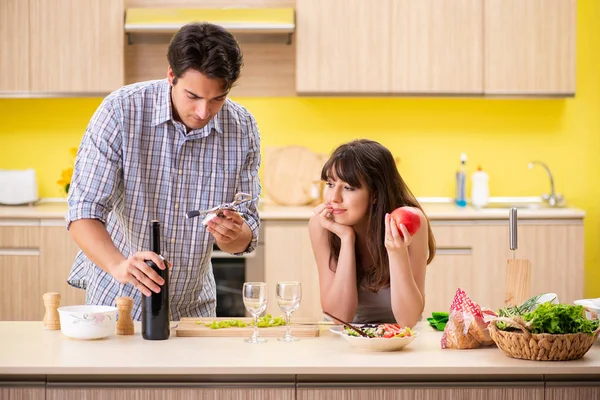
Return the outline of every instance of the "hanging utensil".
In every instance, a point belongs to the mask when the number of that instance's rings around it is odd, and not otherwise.
[[[370,338],[365,332],[358,328],[324,311],[323,312],[324,314],[329,317],[333,319],[338,321],[347,327],[353,330],[362,336],[368,338]]]
[[[531,297],[530,295],[531,285],[531,262],[526,259],[516,259],[516,251],[518,247],[517,230],[517,208],[512,207],[509,212],[509,244],[512,251],[512,259],[507,260],[506,281],[505,306],[518,306]]]
[[[202,210],[197,210],[189,211],[185,214],[187,219],[194,218],[203,215],[211,214],[212,213],[222,217],[222,212],[225,210],[238,211],[238,206],[243,203],[253,200],[252,196],[250,194],[239,192],[234,196],[234,200],[229,203],[225,203],[208,209]]]

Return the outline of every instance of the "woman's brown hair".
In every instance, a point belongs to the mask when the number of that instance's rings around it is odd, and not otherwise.
[[[361,139],[344,144],[338,147],[322,168],[321,179],[325,181],[334,176],[354,187],[359,188],[366,186],[371,197],[375,200],[369,209],[367,219],[367,247],[374,264],[370,266],[357,266],[357,282],[366,289],[375,292],[390,283],[390,276],[388,255],[384,245],[385,231],[385,214],[390,213],[398,207],[407,206],[415,207],[424,211],[400,175],[393,156],[387,148],[377,142],[365,139]],[[331,259],[337,263],[341,246],[340,237],[329,231],[329,243],[331,247]],[[427,218],[429,254],[427,264],[431,262],[435,255],[435,240]]]

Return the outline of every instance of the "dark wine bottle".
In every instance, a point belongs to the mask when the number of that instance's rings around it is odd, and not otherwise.
[[[168,268],[162,270],[152,261],[146,259],[146,264],[152,268],[157,274],[163,278],[164,282],[159,293],[152,292],[150,296],[146,296],[142,294],[142,335],[144,339],[151,340],[164,340],[168,339],[170,334],[169,317],[169,275]],[[160,221],[153,220],[150,225],[150,250],[159,255],[161,254],[160,243]]]

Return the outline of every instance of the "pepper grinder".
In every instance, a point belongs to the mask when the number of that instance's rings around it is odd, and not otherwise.
[[[120,297],[116,299],[116,304],[118,309],[119,315],[117,322],[116,329],[116,335],[134,335],[134,326],[131,314],[134,302],[133,298],[129,297]]]
[[[61,330],[59,314],[57,310],[60,304],[61,297],[59,293],[54,292],[50,292],[43,295],[43,300],[45,308],[45,314],[43,320],[43,325],[44,329],[49,330]]]

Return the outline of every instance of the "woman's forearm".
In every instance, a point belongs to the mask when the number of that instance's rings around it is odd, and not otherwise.
[[[402,252],[390,254],[390,287],[392,310],[397,323],[401,326],[408,326],[413,327],[418,321],[421,315],[424,305],[424,299],[415,281],[412,270],[407,250]]]
[[[325,298],[321,300],[323,310],[333,315],[346,321],[351,321],[354,317],[358,304],[358,298],[356,276],[356,264],[354,244],[354,237],[342,240],[335,276]]]

